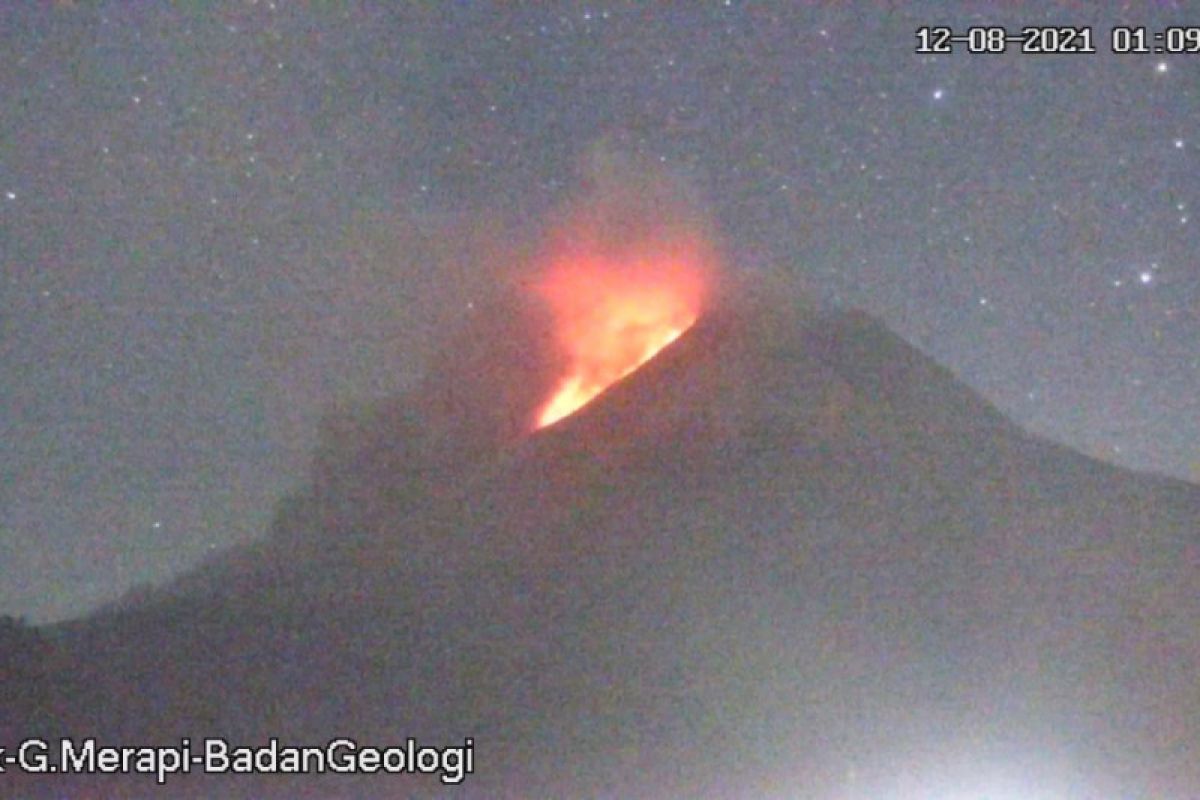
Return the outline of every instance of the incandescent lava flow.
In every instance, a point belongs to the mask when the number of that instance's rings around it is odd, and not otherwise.
[[[701,313],[712,256],[702,237],[676,232],[653,236],[628,246],[599,247],[587,237],[557,252],[537,289],[553,313],[557,342],[566,366],[551,394],[537,412],[536,428],[546,427],[577,411],[610,385],[638,368],[691,327]]]
[[[642,365],[691,327],[700,316],[718,273],[718,252],[707,217],[684,182],[658,167],[612,151],[603,140],[585,156],[582,191],[570,200],[552,225],[536,263],[535,293],[551,314],[556,370],[548,395],[536,408],[531,421],[534,430],[549,426],[578,411],[604,390]]]

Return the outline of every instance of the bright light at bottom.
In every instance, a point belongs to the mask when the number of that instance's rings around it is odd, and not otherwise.
[[[1083,800],[1082,796],[1064,792],[1061,786],[1044,774],[1025,775],[1015,769],[1011,771],[985,767],[972,770],[914,770],[877,783],[870,787],[855,785],[837,796],[840,800]],[[1088,800],[1105,800],[1088,794]]]

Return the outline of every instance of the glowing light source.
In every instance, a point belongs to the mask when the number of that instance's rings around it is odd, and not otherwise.
[[[547,396],[531,414],[530,426],[538,430],[571,415],[682,335],[698,318],[719,265],[718,251],[702,210],[684,184],[655,164],[624,157],[602,141],[585,156],[582,192],[567,202],[556,216],[536,260],[538,277],[532,285],[551,313],[559,374],[553,378]]]
[[[617,261],[610,258],[573,253],[553,266],[538,289],[554,312],[560,346],[567,360],[567,370],[537,416],[537,428],[548,426],[577,411],[610,385],[632,372],[685,332],[695,322],[700,310],[702,284],[699,271],[686,252],[676,252]]]

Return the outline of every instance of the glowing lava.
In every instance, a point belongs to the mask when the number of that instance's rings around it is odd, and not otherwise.
[[[687,330],[700,314],[704,285],[704,261],[699,248],[674,246],[652,255],[625,253],[618,258],[573,252],[556,260],[538,288],[554,314],[560,347],[566,357],[567,370],[537,415],[537,428],[548,426],[578,410],[609,386],[638,368]]]

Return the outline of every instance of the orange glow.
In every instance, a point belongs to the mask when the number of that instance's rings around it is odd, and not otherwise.
[[[566,358],[566,371],[537,415],[536,428],[546,427],[577,411],[606,388],[638,368],[691,327],[699,315],[703,298],[705,257],[701,246],[677,244],[658,248],[659,252],[600,255],[580,252],[578,246],[554,259],[538,290],[553,311],[560,348]]]

